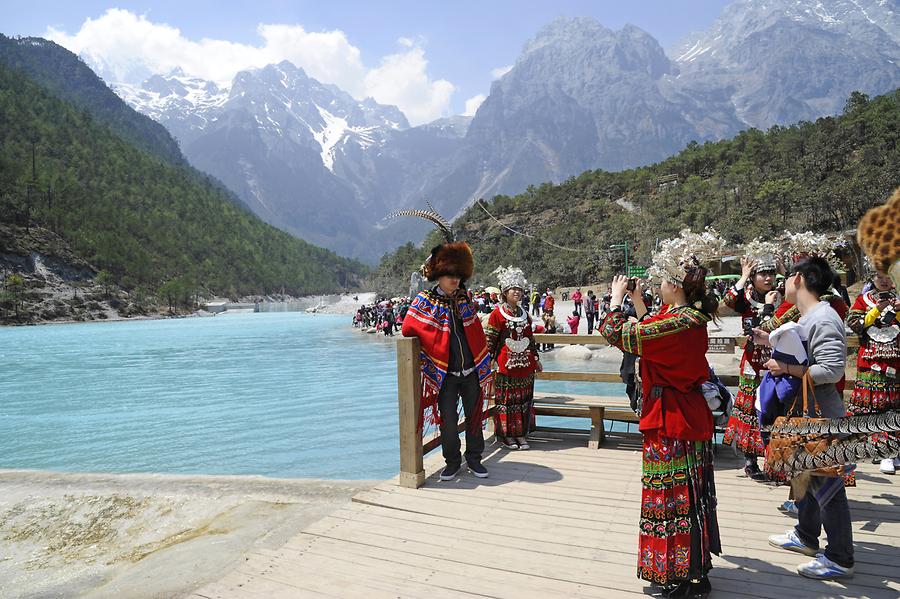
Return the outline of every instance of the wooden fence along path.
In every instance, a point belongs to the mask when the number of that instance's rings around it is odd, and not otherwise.
[[[252,551],[233,573],[192,593],[191,598],[416,597],[604,598],[660,596],[658,591],[635,577],[641,465],[639,435],[609,433],[600,450],[588,448],[588,433],[535,432],[529,451],[511,451],[489,444],[484,461],[491,478],[481,480],[465,472],[452,482],[439,482],[437,474],[443,465],[439,452],[422,460],[423,441],[414,426],[418,404],[405,406],[419,389],[410,369],[418,366],[418,348],[411,339],[398,343],[401,475],[356,496],[350,504],[304,530],[277,551]],[[900,496],[894,478],[880,474],[873,464],[860,464],[858,487],[849,489],[857,561],[855,578],[842,583],[812,581],[797,575],[794,568],[810,558],[769,547],[766,536],[787,530],[797,521],[776,511],[787,495],[787,489],[753,482],[740,475],[741,463],[728,448],[719,447],[716,459],[718,511],[724,554],[715,558],[711,578],[716,598],[900,597]]]

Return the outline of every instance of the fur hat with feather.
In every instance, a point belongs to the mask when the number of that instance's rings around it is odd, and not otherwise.
[[[443,275],[458,276],[464,282],[470,278],[474,271],[474,258],[470,246],[464,241],[456,241],[455,236],[450,223],[434,209],[435,208],[427,201],[428,210],[403,210],[392,213],[386,218],[395,218],[399,216],[412,216],[427,220],[436,226],[447,242],[432,248],[430,255],[420,269],[423,276],[429,281],[434,281]]]

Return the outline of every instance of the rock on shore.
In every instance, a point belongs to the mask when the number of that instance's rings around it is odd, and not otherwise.
[[[375,484],[367,481],[330,481],[307,479],[274,479],[244,476],[189,476],[142,474],[95,474],[0,470],[0,581],[0,598],[13,599],[72,597],[130,599],[180,596],[236,567],[246,551],[252,548],[277,548],[304,527],[347,502],[352,495]]]

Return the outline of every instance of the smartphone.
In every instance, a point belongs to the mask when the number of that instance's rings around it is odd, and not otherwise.
[[[751,317],[742,318],[742,328],[745,335],[751,338],[753,334],[753,330],[758,324],[755,318]]]
[[[637,279],[635,278],[629,278],[627,284],[626,289],[629,291],[635,291]]]

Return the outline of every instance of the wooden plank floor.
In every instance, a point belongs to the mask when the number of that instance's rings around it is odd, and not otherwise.
[[[659,596],[658,590],[635,578],[640,486],[640,448],[638,436],[611,436],[600,450],[587,450],[584,436],[537,433],[530,450],[516,452],[489,446],[484,462],[490,471],[490,479],[477,479],[467,472],[451,483],[437,481],[440,455],[426,459],[427,483],[421,490],[402,489],[392,480],[356,496],[351,504],[307,528],[277,551],[252,552],[234,572],[194,592],[191,599],[329,597],[423,597],[598,598]],[[753,482],[739,475],[739,464],[728,447],[717,449],[716,476],[723,555],[715,558],[711,578],[716,598],[900,597],[900,488],[893,477],[883,475],[871,464],[860,465],[859,487],[849,490],[857,561],[855,577],[845,583],[811,581],[796,574],[795,567],[809,558],[769,547],[766,536],[788,530],[796,521],[776,511],[788,490]]]

